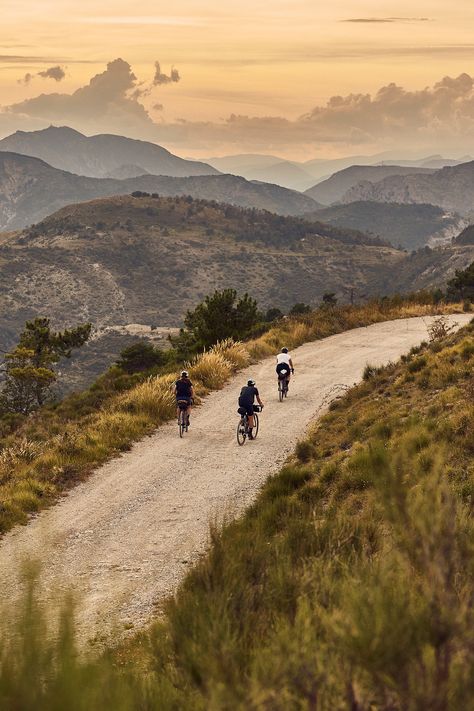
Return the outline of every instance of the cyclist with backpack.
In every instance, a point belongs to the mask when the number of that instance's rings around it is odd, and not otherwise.
[[[188,427],[190,423],[190,416],[194,393],[193,385],[189,377],[188,371],[183,370],[180,377],[175,383],[175,393],[177,405],[177,415],[179,419],[180,408],[178,403],[181,401],[187,402],[188,405],[186,411]]]
[[[294,374],[294,368],[292,360],[287,348],[283,347],[280,352],[277,356],[277,361],[276,370],[278,378],[285,377],[286,381],[286,389],[288,390],[289,381],[292,374]]]

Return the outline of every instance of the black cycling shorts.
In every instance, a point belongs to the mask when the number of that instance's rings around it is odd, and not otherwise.
[[[245,409],[246,413],[248,416],[252,416],[254,413],[254,405],[248,401],[242,400],[239,397],[239,407],[241,407]]]
[[[291,372],[291,369],[289,365],[285,363],[281,363],[276,366],[276,371],[279,377],[289,377]]]

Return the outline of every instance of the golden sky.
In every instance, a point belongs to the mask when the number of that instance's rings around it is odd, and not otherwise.
[[[0,0],[0,105],[6,108],[45,93],[73,93],[106,68],[107,63],[121,56],[137,78],[136,88],[148,87],[155,73],[154,63],[159,60],[163,74],[169,75],[172,67],[178,69],[181,81],[155,85],[137,98],[158,124],[174,124],[182,118],[189,122],[222,122],[232,114],[254,117],[278,117],[294,120],[324,104],[334,95],[375,93],[392,82],[411,92],[432,86],[446,75],[454,77],[474,71],[474,3],[470,0],[367,0],[335,0],[323,3],[316,0],[181,0],[173,4],[162,0],[142,0],[138,3],[121,0]],[[188,138],[181,140],[181,153],[206,155],[226,152],[225,141],[219,146],[196,145]],[[285,155],[305,153],[304,143],[287,145],[280,140],[271,141],[268,148]],[[66,72],[61,82],[38,74],[58,65]],[[0,131],[4,136],[14,125],[13,118],[3,116]],[[91,133],[95,127],[90,119],[83,127],[79,114],[75,127]],[[348,147],[334,144],[328,140],[326,154],[335,154]],[[51,122],[50,114],[43,116],[36,111],[32,125]],[[28,128],[29,106],[22,103],[21,119]],[[165,132],[169,146],[173,144],[174,134]],[[130,133],[140,134],[139,127],[130,125]],[[228,146],[230,152],[238,152],[238,144]],[[104,130],[98,116],[97,129]],[[163,110],[151,108],[162,103]]]

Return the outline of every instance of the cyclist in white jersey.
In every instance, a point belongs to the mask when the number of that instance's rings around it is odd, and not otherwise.
[[[291,376],[290,373],[293,374],[294,372],[294,368],[292,360],[287,348],[282,348],[281,352],[277,356],[277,362],[276,371],[279,377],[280,373],[287,372],[286,379],[287,387]]]

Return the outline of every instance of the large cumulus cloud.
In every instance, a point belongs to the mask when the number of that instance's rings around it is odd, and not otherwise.
[[[232,114],[226,121],[218,123],[198,124],[187,121],[161,126],[161,133],[167,140],[185,144],[193,140],[201,144],[225,144],[247,150],[278,149],[318,149],[328,144],[346,147],[393,148],[466,151],[474,139],[474,79],[465,73],[455,78],[445,77],[431,87],[412,91],[393,83],[383,86],[374,94],[355,93],[343,96],[335,95],[324,105],[315,107],[294,121],[280,117],[252,117]]]
[[[38,123],[65,123],[87,132],[108,131],[161,142],[175,150],[213,152],[227,152],[274,151],[299,154],[323,152],[328,143],[339,151],[350,149],[408,149],[468,151],[474,138],[474,82],[471,76],[464,73],[455,78],[445,77],[432,86],[417,90],[408,90],[395,83],[384,85],[375,94],[357,93],[332,97],[323,105],[317,106],[295,120],[279,116],[256,117],[233,114],[226,119],[214,122],[199,122],[184,119],[168,122],[162,119],[157,124],[144,106],[143,99],[158,87],[179,81],[179,75],[175,69],[168,75],[162,72],[158,62],[155,66],[155,73],[148,82],[139,82],[128,63],[120,58],[108,63],[105,71],[93,77],[87,85],[70,94],[59,93],[43,94],[6,108],[0,116],[0,132],[16,121],[19,128],[38,127]],[[155,104],[155,111],[162,104]]]
[[[43,93],[38,96],[10,106],[6,108],[6,114],[18,116],[24,124],[28,119],[39,120],[48,123],[65,123],[86,131],[110,131],[150,137],[154,135],[155,126],[146,109],[139,100],[140,96],[149,92],[138,80],[129,63],[119,58],[108,63],[105,71],[94,76],[87,85],[78,89],[71,94],[61,93]]]

